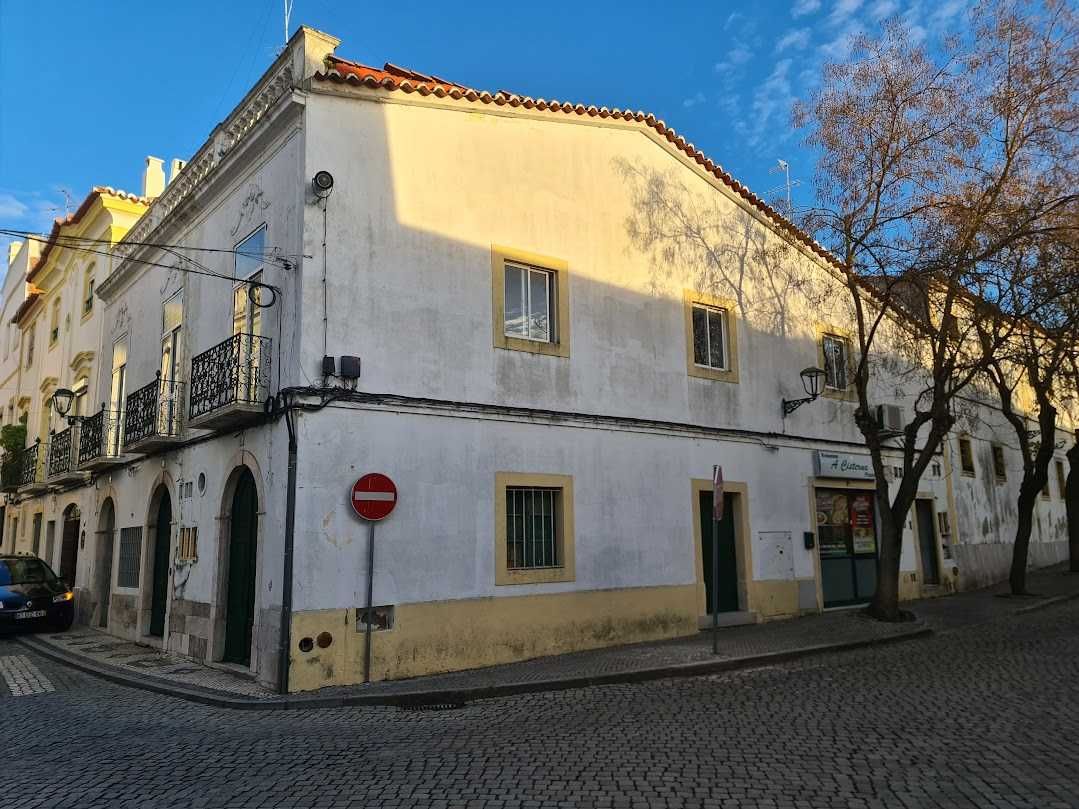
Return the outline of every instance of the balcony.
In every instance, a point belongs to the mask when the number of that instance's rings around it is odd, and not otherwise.
[[[121,441],[123,430],[123,412],[106,411],[103,406],[100,412],[83,420],[80,425],[79,432],[77,464],[78,469],[84,471],[94,471],[127,462],[132,457],[121,452]]]
[[[41,441],[36,441],[33,445],[25,449],[22,454],[20,484],[18,489],[19,493],[33,493],[43,491],[48,487],[45,481],[45,453],[42,449]]]
[[[149,453],[178,444],[181,439],[181,418],[183,410],[183,383],[173,380],[164,380],[159,377],[153,382],[127,396],[123,424],[123,452]]]
[[[191,427],[226,430],[262,417],[265,402],[269,394],[271,347],[271,338],[248,334],[236,334],[193,358],[191,369],[191,387],[189,421]]]
[[[46,476],[46,482],[51,485],[67,483],[84,479],[86,475],[78,469],[78,460],[77,455],[79,444],[78,437],[79,427],[75,425],[52,435],[49,443]]]

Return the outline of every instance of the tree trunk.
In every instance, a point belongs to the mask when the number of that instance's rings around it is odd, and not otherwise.
[[[899,608],[899,578],[902,544],[902,527],[905,521],[907,508],[902,515],[897,515],[887,500],[887,489],[884,489],[885,495],[877,497],[881,534],[879,538],[879,554],[877,562],[877,585],[873,598],[867,608],[867,612],[877,620],[894,622],[901,620],[902,614]]]
[[[1028,593],[1026,588],[1030,538],[1032,531],[1034,509],[1040,491],[1044,484],[1039,485],[1033,470],[1025,470],[1017,503],[1017,526],[1014,541],[1009,581],[1012,595],[1024,595]]]
[[[1079,434],[1077,434],[1075,444],[1066,454],[1069,464],[1069,470],[1065,485],[1065,500],[1070,561],[1069,570],[1074,573],[1079,573]]]

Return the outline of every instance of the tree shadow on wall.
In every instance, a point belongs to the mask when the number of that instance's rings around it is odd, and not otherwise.
[[[757,216],[730,201],[714,188],[705,193],[691,190],[673,170],[663,171],[638,166],[621,157],[612,162],[629,187],[632,211],[625,221],[625,230],[633,247],[651,257],[651,290],[654,295],[669,295],[675,286],[688,285],[698,292],[734,300],[741,316],[760,330],[784,337],[790,334],[792,311],[815,311],[835,287],[821,278],[821,271],[787,235],[763,224]]]

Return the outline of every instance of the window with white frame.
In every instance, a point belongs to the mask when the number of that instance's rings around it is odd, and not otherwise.
[[[561,490],[556,488],[516,487],[506,488],[506,517],[507,569],[522,570],[558,567],[562,565],[559,531],[559,512],[561,508]]]
[[[719,370],[727,370],[729,366],[727,355],[728,313],[722,308],[694,302],[692,309],[694,365]]]
[[[36,323],[32,323],[27,331],[27,343],[25,365],[26,368],[30,368],[33,363],[35,344]]]
[[[267,227],[264,223],[234,247],[235,262],[234,271],[234,277],[241,279],[247,278],[262,269],[265,262]]]
[[[94,302],[95,280],[94,274],[96,265],[92,264],[86,270],[84,278],[83,299],[82,310],[83,314],[87,315],[92,312]]]
[[[848,374],[850,347],[849,341],[841,337],[825,334],[823,338],[823,350],[825,370],[825,383],[827,388],[837,390],[846,390],[849,383]]]
[[[504,285],[504,332],[505,336],[551,343],[557,342],[556,323],[557,276],[554,272],[521,264],[506,262]]]

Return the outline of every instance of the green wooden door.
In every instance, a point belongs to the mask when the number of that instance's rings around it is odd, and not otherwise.
[[[172,517],[171,510],[171,500],[166,492],[162,497],[155,530],[152,578],[151,610],[149,635],[161,637],[164,633],[165,620],[168,590],[168,573],[170,557],[170,537]]]
[[[718,523],[719,585],[719,612],[730,612],[739,610],[737,556],[734,517],[734,495],[724,494],[724,518]],[[706,592],[706,613],[711,614],[713,602],[713,545],[712,541],[713,521],[713,493],[708,490],[700,492],[699,503],[701,532],[703,570]]]
[[[250,471],[245,470],[238,481],[232,505],[228,567],[224,661],[249,666],[254,613],[256,574],[256,548],[258,503],[255,484]]]

